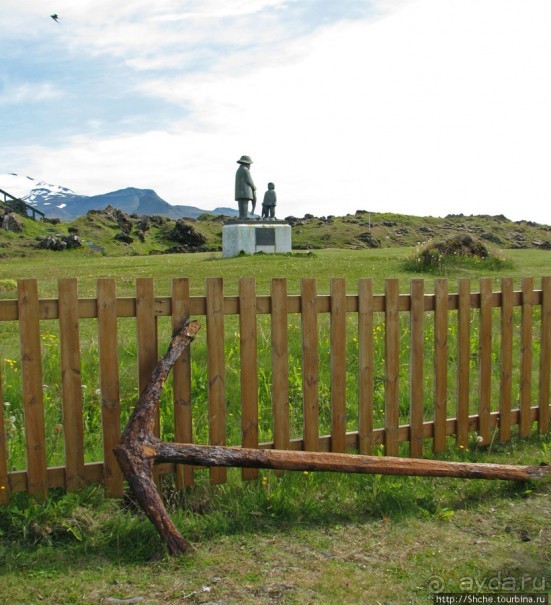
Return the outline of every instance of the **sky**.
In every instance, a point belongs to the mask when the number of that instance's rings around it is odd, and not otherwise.
[[[277,217],[342,215],[360,210],[432,216],[487,214],[551,224],[551,1],[543,0],[141,0],[114,2],[110,0],[2,0],[2,31],[0,47],[0,173],[16,173],[70,188],[78,194],[96,195],[131,186],[153,189],[167,202],[209,209],[234,205],[234,177],[241,155],[252,156],[251,173],[261,197],[271,180],[278,195]]]

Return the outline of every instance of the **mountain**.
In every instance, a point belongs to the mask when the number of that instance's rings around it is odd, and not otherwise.
[[[70,221],[84,215],[91,209],[99,210],[112,206],[128,214],[149,215],[162,215],[173,219],[184,218],[196,218],[202,214],[207,213],[217,215],[238,216],[237,209],[219,207],[212,210],[204,210],[195,206],[172,205],[160,197],[152,189],[142,189],[130,187],[116,191],[94,196],[87,196],[78,194],[68,188],[36,180],[31,177],[10,173],[0,175],[0,189],[15,197],[22,199],[29,205],[46,214],[47,218],[58,218],[64,221]]]

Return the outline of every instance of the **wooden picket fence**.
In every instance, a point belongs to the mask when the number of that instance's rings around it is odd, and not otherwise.
[[[144,387],[159,357],[157,317],[170,316],[173,331],[191,317],[204,326],[199,335],[206,339],[206,369],[208,380],[208,441],[212,444],[226,444],[226,316],[238,316],[240,365],[242,446],[252,448],[298,449],[369,454],[383,445],[385,455],[399,455],[400,443],[409,442],[408,456],[421,457],[428,439],[434,452],[442,452],[453,435],[458,446],[467,447],[470,433],[475,432],[481,446],[496,438],[508,442],[513,429],[524,437],[536,428],[541,434],[549,431],[551,355],[551,277],[542,277],[540,290],[534,287],[534,278],[524,277],[520,291],[514,291],[512,278],[502,278],[499,291],[493,291],[491,277],[478,280],[479,292],[471,292],[471,281],[459,279],[457,292],[450,293],[447,279],[435,279],[433,293],[426,293],[423,279],[411,280],[408,294],[401,293],[398,279],[387,279],[384,294],[374,294],[372,279],[359,279],[356,294],[347,293],[344,278],[331,279],[329,295],[319,295],[315,278],[301,279],[300,294],[288,294],[286,279],[272,279],[270,295],[257,295],[255,279],[240,278],[237,296],[225,296],[222,278],[207,278],[205,296],[191,296],[188,278],[173,278],[171,296],[155,296],[153,279],[136,278],[136,297],[118,298],[114,279],[98,279],[96,298],[78,298],[77,279],[61,279],[56,299],[39,299],[37,280],[20,280],[17,299],[0,301],[0,331],[4,322],[18,322],[20,342],[22,398],[27,463],[25,471],[9,469],[4,415],[0,413],[0,502],[8,502],[10,492],[24,491],[43,498],[53,486],[76,490],[88,483],[103,483],[109,496],[123,494],[123,477],[112,452],[121,430],[118,318],[136,318],[138,391]],[[44,416],[41,323],[47,320],[59,321],[63,431],[65,464],[48,468]],[[81,369],[80,319],[96,319],[103,437],[103,461],[85,463]],[[175,442],[193,442],[192,344],[173,368]],[[269,317],[271,354],[272,441],[259,444],[258,320],[261,315]],[[289,402],[289,316],[300,316],[303,431],[300,437],[291,438]],[[328,317],[330,361],[330,434],[320,435],[320,325],[320,317]],[[431,420],[425,419],[424,390],[426,325],[432,323],[434,406]],[[353,317],[357,342],[357,398],[347,401],[347,318]],[[384,426],[374,426],[375,370],[384,366]],[[175,473],[178,487],[193,486],[195,468],[164,464],[158,467],[158,473]],[[374,342],[375,317],[383,318],[384,358],[376,358]],[[406,387],[409,399],[409,422],[400,424],[399,395]],[[499,381],[492,377],[492,340],[499,338]],[[400,381],[400,354],[405,346],[409,360],[408,385]],[[214,468],[209,470],[211,483],[225,482],[226,469]],[[476,414],[469,414],[472,381],[478,383]],[[452,313],[457,332],[453,352],[447,342]],[[357,425],[351,429],[347,419],[353,405],[356,409]],[[255,469],[242,469],[244,480],[257,477]],[[473,362],[473,322],[476,322],[476,358]],[[455,372],[454,393],[449,393],[449,373]],[[513,407],[513,392],[518,393],[518,407]],[[406,332],[400,318],[408,317]],[[0,375],[0,402],[2,398],[2,379]],[[520,382],[513,388],[513,376]],[[516,358],[521,367],[512,367]]]

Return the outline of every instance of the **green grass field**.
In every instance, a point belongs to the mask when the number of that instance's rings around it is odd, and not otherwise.
[[[104,499],[101,488],[92,486],[77,494],[55,493],[43,504],[18,493],[7,508],[0,508],[0,603],[100,603],[105,599],[145,598],[143,603],[325,603],[431,603],[430,594],[439,587],[450,593],[464,590],[470,582],[486,591],[515,586],[550,591],[550,480],[519,485],[500,481],[475,481],[303,473],[261,473],[260,481],[243,484],[236,469],[226,485],[210,487],[206,473],[198,472],[196,489],[181,494],[165,478],[165,498],[180,531],[198,546],[195,555],[168,560],[154,530],[129,497],[121,501]],[[237,294],[238,277],[256,277],[259,294],[268,294],[272,277],[287,277],[289,294],[299,294],[300,278],[317,277],[319,294],[328,294],[331,277],[345,277],[350,291],[354,292],[359,278],[372,277],[376,294],[383,294],[385,278],[401,278],[401,290],[407,293],[412,275],[403,268],[411,247],[370,250],[317,250],[313,253],[222,259],[219,253],[112,258],[80,253],[64,253],[62,264],[55,252],[32,258],[14,258],[0,266],[0,298],[14,298],[16,279],[38,278],[40,297],[56,297],[58,278],[78,277],[80,297],[94,297],[97,277],[115,277],[118,296],[133,296],[136,277],[154,277],[157,296],[169,295],[171,277],[190,277],[192,295],[204,295],[206,278],[223,276],[226,294]],[[457,278],[472,278],[474,292],[479,276],[491,276],[497,289],[502,276],[512,276],[518,289],[523,275],[538,278],[551,273],[548,250],[507,250],[512,267],[490,273],[479,262],[446,269],[452,292]],[[549,460],[550,436],[479,448],[474,439],[469,449],[451,449],[446,459],[534,464]],[[55,429],[60,421],[60,395],[56,377],[59,341],[53,322],[46,322],[42,342],[47,354],[44,394],[49,436],[49,464],[62,463],[62,435]],[[7,380],[12,360],[17,365],[18,334],[15,325],[0,324],[4,401],[9,401],[5,416],[16,418],[10,446],[13,465],[24,467],[24,451],[19,429],[23,414],[17,404],[20,382]],[[87,460],[97,459],[99,410],[97,362],[92,351],[83,357]],[[136,325],[121,319],[123,404],[123,412],[128,415],[135,401],[135,348],[131,335]],[[203,353],[197,344],[194,393],[197,435],[207,429],[200,413],[205,404],[206,386],[199,370]],[[235,390],[227,411],[239,415],[239,374],[232,369],[233,344],[228,345],[228,388]],[[82,337],[93,339],[94,321],[82,320]],[[320,384],[327,384],[327,358],[322,351]],[[170,438],[170,404],[165,405],[164,436]],[[229,440],[239,439],[239,423],[229,422]],[[270,377],[266,372],[259,383],[269,395]],[[426,292],[432,292],[435,275],[426,274]],[[169,338],[169,325],[160,325],[163,343]],[[298,374],[296,407],[300,409],[300,378]],[[269,419],[260,429],[269,437]],[[351,376],[355,350],[350,344]],[[430,369],[427,373],[427,392],[431,391]],[[228,334],[238,329],[228,320]],[[261,413],[270,414],[261,398]],[[301,418],[293,418],[298,430]]]
[[[117,279],[117,293],[121,296],[134,296],[135,279],[139,277],[153,277],[159,297],[170,293],[170,280],[174,277],[188,277],[191,281],[192,295],[204,295],[206,277],[224,277],[226,294],[237,294],[237,280],[241,277],[256,277],[258,293],[268,294],[272,277],[287,277],[289,294],[298,294],[300,278],[316,277],[320,293],[329,293],[329,280],[333,277],[344,277],[352,289],[360,278],[373,278],[376,293],[384,293],[384,279],[398,278],[403,280],[402,289],[407,292],[410,277],[427,278],[427,291],[431,290],[434,274],[414,274],[404,269],[404,264],[412,252],[413,248],[385,248],[370,250],[351,250],[333,249],[294,253],[290,255],[256,255],[223,259],[220,252],[150,256],[107,257],[76,251],[62,253],[48,252],[34,258],[13,258],[0,264],[0,297],[14,298],[14,280],[28,278],[39,279],[39,294],[44,297],[55,296],[57,292],[57,279],[76,276],[79,281],[79,293],[81,297],[95,296],[96,280],[103,277],[111,277]],[[492,277],[497,286],[501,277],[508,276],[515,277],[517,285],[523,276],[541,277],[551,272],[551,253],[545,249],[506,250],[505,257],[511,261],[512,267],[497,271],[486,272],[484,262],[449,269],[446,275],[452,283],[460,278],[477,279],[483,275]]]

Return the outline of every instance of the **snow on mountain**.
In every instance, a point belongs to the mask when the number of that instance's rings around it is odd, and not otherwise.
[[[31,177],[27,176],[22,176],[15,173],[0,174],[0,188],[10,194],[23,200],[31,206],[36,206],[41,203],[47,203],[62,207],[66,205],[63,201],[64,198],[84,197],[77,194],[68,188],[47,183],[43,181],[38,181]]]

